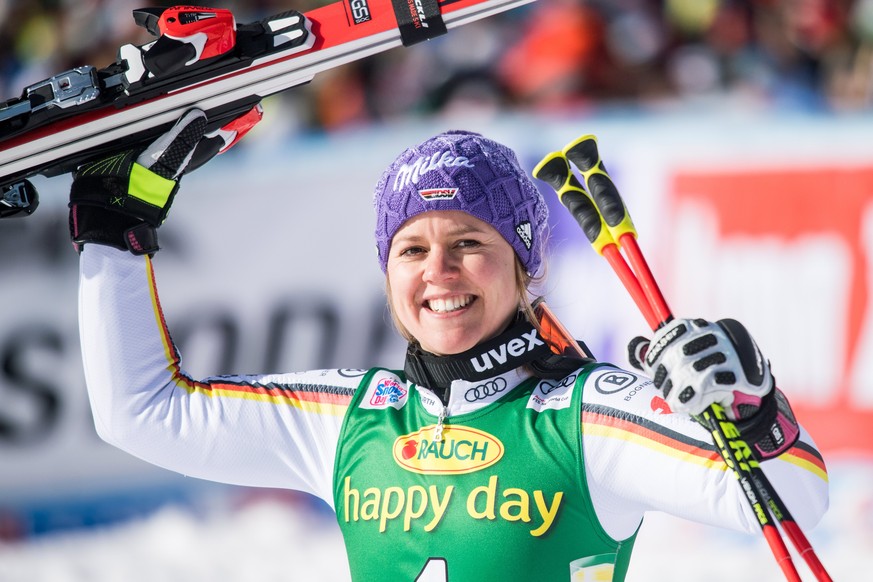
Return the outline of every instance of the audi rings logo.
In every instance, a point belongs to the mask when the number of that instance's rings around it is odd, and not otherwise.
[[[633,384],[639,378],[635,375],[624,371],[614,370],[603,373],[596,379],[595,388],[600,394],[613,394],[621,391]]]
[[[465,394],[465,399],[469,402],[474,402],[488,398],[497,394],[506,389],[507,384],[504,378],[499,377],[474,387],[467,390]]]
[[[541,382],[538,387],[540,391],[543,395],[547,395],[560,388],[571,387],[575,382],[577,377],[576,374],[572,374],[564,378],[557,383],[556,384],[546,381]]]

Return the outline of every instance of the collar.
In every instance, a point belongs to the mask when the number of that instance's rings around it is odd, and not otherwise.
[[[439,393],[444,393],[451,387],[453,380],[465,380],[469,382],[476,382],[500,375],[537,360],[541,360],[554,355],[546,340],[541,336],[536,328],[520,313],[503,333],[460,354],[440,356],[424,351],[417,344],[409,343],[404,370],[407,377],[416,384],[425,386]]]
[[[424,409],[431,415],[438,416],[442,414],[447,417],[470,413],[483,408],[502,398],[532,376],[531,372],[524,367],[520,367],[513,370],[484,379],[475,381],[461,380],[453,380],[446,395],[447,402],[443,402],[437,392],[421,385],[415,385],[420,401]]]

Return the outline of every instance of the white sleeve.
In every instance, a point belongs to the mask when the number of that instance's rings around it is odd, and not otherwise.
[[[615,368],[607,367],[595,370],[586,381],[583,394],[582,427],[585,471],[595,511],[605,530],[615,539],[624,539],[635,531],[646,511],[659,511],[698,522],[753,533],[759,532],[760,528],[736,478],[719,455],[708,432],[690,417],[672,413],[649,379]],[[820,520],[828,505],[828,481],[824,463],[809,435],[801,429],[801,438],[794,447],[779,457],[761,464],[769,480],[801,528],[811,528]]]
[[[150,259],[94,244],[86,245],[80,260],[79,321],[85,375],[97,432],[106,441],[146,461],[176,472],[204,479],[242,485],[295,489],[316,495],[332,505],[332,481],[336,447],[345,411],[363,372],[331,370],[269,376],[214,377],[196,381],[180,368],[180,359],[168,333],[160,307]]]

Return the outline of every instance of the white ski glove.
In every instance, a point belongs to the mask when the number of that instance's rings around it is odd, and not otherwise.
[[[629,361],[632,365],[649,375],[673,412],[685,413],[696,417],[714,403],[721,405],[729,419],[734,421],[742,436],[753,448],[761,460],[777,456],[792,446],[799,436],[799,428],[784,394],[776,388],[769,364],[744,326],[736,320],[724,319],[714,323],[701,319],[674,319],[657,331],[651,341],[637,336],[628,346]]]

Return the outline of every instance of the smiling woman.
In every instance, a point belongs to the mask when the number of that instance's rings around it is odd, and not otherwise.
[[[700,320],[673,320],[669,336],[655,335],[658,389],[645,377],[566,352],[552,343],[530,307],[529,282],[539,276],[544,258],[547,212],[544,200],[509,148],[477,134],[450,130],[401,153],[376,186],[376,241],[390,308],[409,345],[403,370],[320,370],[275,374],[214,376],[197,380],[184,371],[161,311],[151,254],[157,251],[156,222],[137,212],[137,204],[113,205],[109,201],[136,195],[128,190],[149,168],[130,169],[149,157],[137,151],[115,157],[125,163],[98,165],[75,176],[71,209],[73,233],[80,250],[80,330],[88,390],[98,433],[106,440],[152,463],[195,477],[238,484],[301,490],[319,496],[336,510],[354,580],[624,580],[644,512],[653,510],[754,533],[758,524],[705,429],[692,419],[693,409],[674,414],[689,390],[706,405],[719,401],[738,425],[798,522],[805,528],[819,520],[827,504],[826,472],[811,438],[798,426],[753,340],[738,327]],[[188,128],[169,137],[165,187],[173,192],[200,134]],[[131,247],[131,237],[148,244]]]
[[[385,172],[376,188],[377,240],[380,261],[387,276],[389,307],[402,336],[435,355],[460,354],[504,330],[522,307],[528,312],[527,282],[541,267],[548,214],[543,198],[521,168],[513,152],[501,144],[469,132],[451,130],[401,154]],[[524,285],[516,285],[518,264],[524,269]]]
[[[512,248],[493,227],[461,211],[434,211],[411,218],[395,235],[387,268],[390,307],[402,327],[427,351],[439,355],[456,354],[467,350],[504,330],[518,311],[518,294],[506,291],[514,289],[515,271],[515,258]]]
[[[518,308],[529,321],[537,321],[537,319],[528,289],[535,278],[530,276],[525,270],[518,256],[513,256],[514,287],[504,286],[501,293],[510,301],[514,298]],[[416,342],[416,338],[406,327],[397,314],[394,305],[394,298],[390,276],[386,276],[385,287],[389,310],[395,327],[400,335],[408,342]],[[446,299],[435,298],[429,301],[428,307],[437,313],[450,311],[465,307],[476,298],[471,295]],[[475,244],[475,241],[465,241],[462,245]],[[435,211],[435,213],[451,212],[453,211]],[[414,253],[420,252],[414,249]]]

